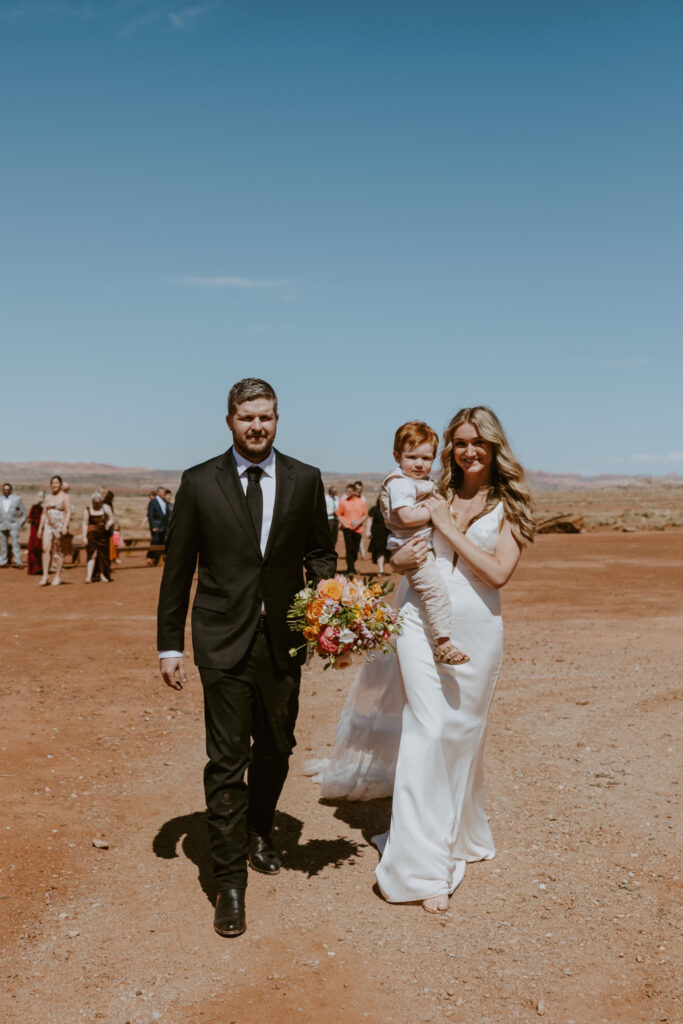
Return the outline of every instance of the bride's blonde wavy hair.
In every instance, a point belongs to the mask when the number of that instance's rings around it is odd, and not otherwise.
[[[521,545],[534,541],[535,529],[534,502],[522,466],[513,454],[501,423],[491,409],[483,406],[460,409],[450,421],[443,435],[444,446],[441,453],[442,470],[437,488],[450,504],[463,481],[463,472],[457,465],[453,456],[453,434],[456,429],[466,423],[470,423],[476,428],[480,437],[493,446],[492,481],[487,503],[481,515],[485,514],[501,502],[515,537]]]

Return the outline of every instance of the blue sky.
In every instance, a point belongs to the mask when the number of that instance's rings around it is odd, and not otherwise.
[[[98,461],[174,469],[205,459],[226,447],[225,399],[230,383],[243,376],[264,376],[280,393],[280,448],[329,470],[381,470],[390,464],[392,432],[404,420],[423,417],[440,431],[457,407],[484,402],[498,411],[522,460],[531,468],[582,473],[683,473],[681,302],[682,4],[657,0],[470,0],[463,2],[232,0],[198,3],[145,0],[94,2],[0,0],[0,129],[3,139],[0,269],[0,335],[3,341],[2,460]]]

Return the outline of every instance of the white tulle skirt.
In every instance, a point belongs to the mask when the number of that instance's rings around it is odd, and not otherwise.
[[[304,771],[320,784],[320,796],[326,799],[369,800],[392,795],[401,734],[402,716],[405,700],[403,686],[396,654],[377,655],[372,662],[363,664],[356,675],[340,717],[330,758],[319,760],[311,759],[304,763]]]

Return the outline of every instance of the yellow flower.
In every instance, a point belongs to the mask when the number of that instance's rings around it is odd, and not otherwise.
[[[379,622],[383,622],[385,618],[385,613],[382,607],[378,607],[375,612],[375,620]]]

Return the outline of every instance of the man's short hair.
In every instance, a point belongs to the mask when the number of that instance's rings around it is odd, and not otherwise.
[[[12,488],[12,484],[8,481],[4,481],[6,482],[3,482],[2,487],[8,486],[11,488]]]
[[[233,385],[229,391],[228,400],[228,415],[234,415],[237,406],[245,402],[263,398],[273,401],[275,414],[277,411],[277,396],[272,386],[262,379],[254,378],[244,378]]]
[[[429,425],[422,421],[411,421],[404,424],[397,429],[394,440],[394,451],[400,455],[406,449],[411,450],[425,443],[431,443],[435,455],[439,444],[439,436]]]

